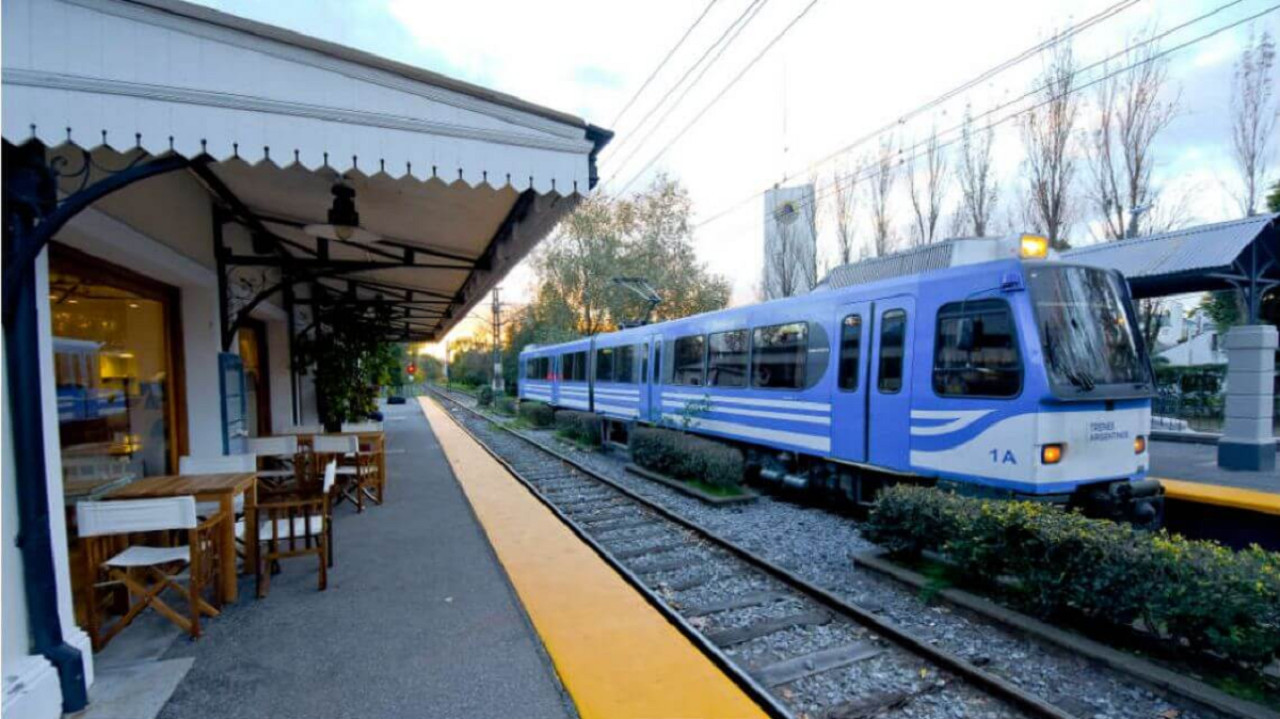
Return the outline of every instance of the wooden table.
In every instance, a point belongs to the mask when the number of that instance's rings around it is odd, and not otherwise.
[[[235,602],[238,597],[238,590],[236,566],[234,496],[244,494],[246,561],[246,567],[256,567],[258,546],[256,517],[257,487],[256,473],[249,473],[153,476],[135,481],[106,495],[105,499],[148,499],[191,495],[198,501],[218,501],[225,520],[222,525],[219,558],[219,596],[222,602]]]

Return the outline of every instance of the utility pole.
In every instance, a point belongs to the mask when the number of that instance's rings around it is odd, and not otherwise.
[[[501,332],[501,314],[500,287],[495,287],[492,291],[493,364],[491,386],[495,396],[500,396],[504,391],[504,381],[502,363],[500,338]]]

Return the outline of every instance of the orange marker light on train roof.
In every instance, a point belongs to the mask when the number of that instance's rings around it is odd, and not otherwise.
[[[1025,259],[1044,259],[1048,256],[1049,243],[1046,237],[1041,236],[1025,234],[1021,236],[1020,245],[1020,256]]]
[[[1056,464],[1061,461],[1063,454],[1063,446],[1060,444],[1047,444],[1042,446],[1041,455],[1042,464],[1051,465]]]

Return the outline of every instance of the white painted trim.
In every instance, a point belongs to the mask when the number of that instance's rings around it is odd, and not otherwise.
[[[84,93],[121,96],[155,101],[303,118],[366,127],[398,130],[498,144],[580,154],[588,153],[594,145],[585,139],[570,140],[470,127],[332,106],[311,105],[265,98],[167,86],[155,85],[6,67],[2,74],[4,84]]]
[[[711,393],[703,394],[664,392],[662,394],[663,399],[681,399],[695,401],[708,400],[706,401],[729,403],[750,406],[789,409],[793,410],[830,411],[831,407],[830,403],[825,403],[795,400],[776,400],[756,398],[748,398],[730,397]]]
[[[3,700],[0,712],[3,716],[25,719],[60,719],[62,704],[61,686],[57,672],[49,661],[38,655],[28,655],[18,659],[6,658],[3,670]]]
[[[911,426],[910,431],[911,436],[935,436],[947,434],[964,429],[977,421],[990,414],[994,410],[946,411],[922,410],[911,410],[911,420],[948,420],[945,424],[933,426]]]
[[[779,420],[820,425],[830,425],[830,416],[801,415],[777,412],[743,409],[719,406],[713,403],[707,411],[712,412]],[[664,407],[682,409],[686,406],[684,402],[678,401],[665,400],[663,403]]]
[[[697,418],[692,420],[690,427],[697,429],[704,429],[747,438],[771,441],[802,447],[820,452],[828,452],[830,448],[830,437],[823,436],[767,429],[725,421]],[[664,413],[663,418],[678,423],[687,419],[681,415]]]
[[[609,412],[628,417],[638,417],[638,409],[608,404],[597,403],[595,406],[596,412]]]

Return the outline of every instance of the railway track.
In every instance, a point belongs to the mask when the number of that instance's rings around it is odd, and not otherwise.
[[[798,577],[794,573],[638,495],[610,479],[493,420],[446,393],[433,392],[452,418],[741,686],[774,716],[853,719],[901,708],[918,717],[1048,717],[1066,719],[1074,715],[953,654],[928,643],[872,613]]]

